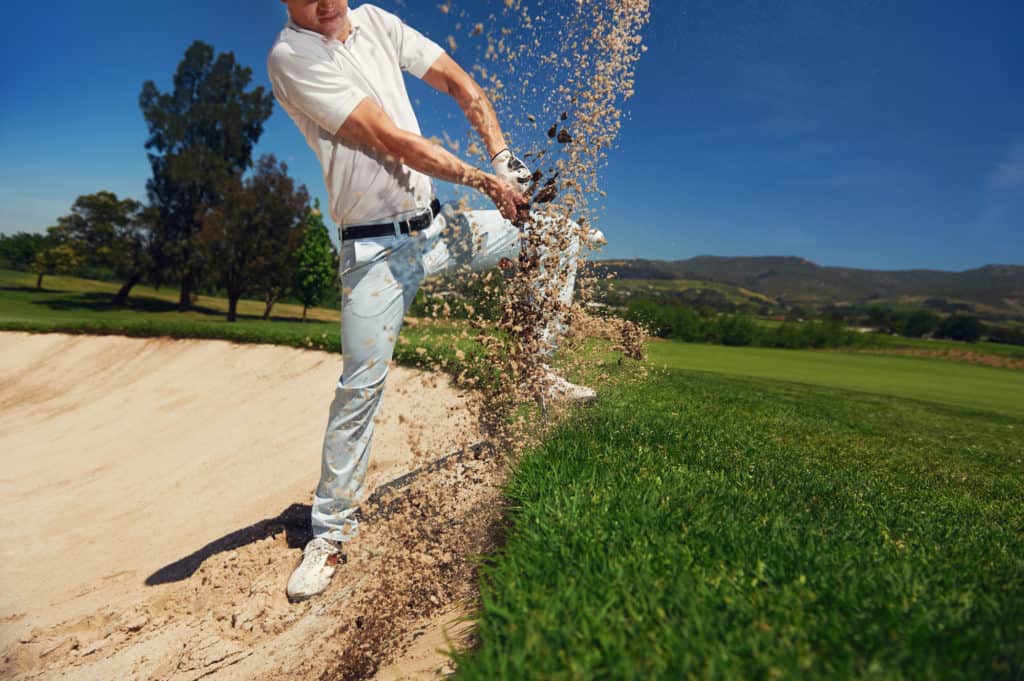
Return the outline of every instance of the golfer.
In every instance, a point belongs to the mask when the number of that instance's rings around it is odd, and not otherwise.
[[[517,261],[522,234],[511,222],[526,205],[523,193],[532,173],[509,149],[492,106],[479,85],[436,44],[391,14],[367,3],[350,10],[347,0],[284,0],[290,17],[269,54],[268,71],[276,99],[293,120],[321,162],[332,219],[340,226],[341,250],[343,371],[331,407],[323,446],[321,475],[312,503],[313,536],[286,587],[290,600],[302,600],[325,591],[340,559],[341,545],[356,535],[355,505],[361,497],[373,432],[394,347],[404,316],[424,279],[430,275],[468,266],[478,270],[496,266],[503,257]],[[454,98],[492,156],[493,174],[473,167],[422,136],[402,77],[406,71]],[[431,177],[468,186],[487,194],[498,210],[458,212],[435,199]],[[565,253],[542,253],[547,268],[560,269],[566,280],[558,296],[566,305],[571,301],[579,243],[574,230]],[[589,399],[594,392],[551,374],[552,395],[572,399]],[[554,223],[532,215],[525,229],[555,229]]]

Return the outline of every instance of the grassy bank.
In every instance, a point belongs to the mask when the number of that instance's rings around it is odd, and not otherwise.
[[[667,369],[643,383],[614,389],[560,430],[516,469],[509,486],[510,526],[506,544],[484,573],[479,648],[459,665],[462,679],[681,679],[865,678],[1020,679],[1024,662],[1024,420],[1010,416],[881,395]]]

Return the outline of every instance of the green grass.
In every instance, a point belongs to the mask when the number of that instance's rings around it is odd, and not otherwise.
[[[0,269],[0,317],[23,320],[52,319],[57,316],[89,320],[118,318],[132,312],[170,313],[167,318],[190,320],[205,320],[211,317],[226,316],[227,302],[225,298],[210,296],[199,296],[194,311],[177,313],[178,289],[173,286],[158,290],[146,285],[133,287],[128,309],[114,307],[109,303],[119,288],[117,283],[66,276],[48,276],[43,279],[43,290],[35,290],[36,276],[31,273]],[[274,308],[273,318],[280,320],[301,320],[302,306],[278,303]],[[242,317],[260,318],[263,311],[263,302],[241,299],[238,311]],[[339,321],[339,311],[313,307],[307,312],[311,321]]]
[[[484,567],[478,648],[459,661],[461,679],[950,679],[1020,679],[1024,673],[1024,422],[1019,418],[902,398],[669,369],[642,383],[613,389],[558,430],[542,448],[527,455],[513,473],[507,492],[510,508],[506,545]],[[931,365],[916,363],[924,375]]]
[[[177,312],[175,293],[165,291],[161,296],[144,290],[133,296],[127,309],[110,305],[116,285],[66,277],[48,277],[44,283],[45,290],[39,291],[12,283],[9,272],[0,271],[0,329],[11,331],[111,334],[143,337],[206,338],[248,343],[268,343],[298,347],[340,349],[340,327],[338,322],[313,321],[301,322],[299,317],[277,315],[265,322],[253,312],[241,315],[238,321],[229,324],[217,299],[200,298],[196,309],[186,312]],[[247,301],[247,308],[259,304]]]
[[[694,370],[786,381],[915,399],[973,408],[1024,417],[1024,371],[993,368],[948,361],[943,359],[757,348],[741,348],[672,342],[655,342],[648,347],[652,366]]]
[[[51,332],[81,334],[214,339],[242,343],[261,343],[340,352],[340,312],[311,307],[308,321],[301,321],[301,306],[277,304],[269,321],[261,319],[263,304],[258,301],[239,301],[239,319],[235,322],[226,321],[227,300],[201,295],[192,311],[177,311],[177,289],[158,290],[140,285],[133,290],[127,308],[115,307],[111,303],[118,284],[63,276],[46,276],[42,291],[35,290],[35,275],[0,269],[0,330],[40,333]],[[463,322],[424,321],[414,327],[404,327],[394,357],[404,364],[418,365],[443,363],[443,367],[455,369],[455,347],[468,352],[473,350],[473,343],[457,339],[456,327]],[[417,352],[421,347],[426,350],[425,356]]]

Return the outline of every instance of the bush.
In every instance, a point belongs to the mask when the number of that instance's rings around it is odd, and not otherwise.
[[[775,328],[762,328],[750,317],[738,314],[711,314],[705,317],[686,306],[660,304],[651,299],[639,298],[631,301],[623,316],[627,319],[644,325],[653,335],[689,342],[699,342],[732,346],[754,346],[784,348],[830,348],[863,344],[863,335],[848,330],[837,320],[805,322],[786,322]]]
[[[993,326],[989,328],[988,338],[989,342],[1016,345],[1024,345],[1024,328],[1004,326]]]
[[[833,348],[859,345],[864,343],[864,337],[860,334],[846,329],[840,322],[833,320],[826,321],[815,321],[799,323],[787,322],[763,334],[760,344],[766,347],[771,347],[792,349],[807,348]]]
[[[897,334],[911,338],[921,338],[934,332],[940,325],[940,319],[938,315],[928,309],[906,310],[898,310],[882,306],[873,306],[868,308],[865,321],[867,325],[876,328],[878,332],[883,333]]]
[[[980,319],[974,316],[956,313],[951,315],[942,321],[935,332],[936,337],[968,342],[977,342],[985,331],[984,326]]]
[[[717,329],[720,343],[727,346],[748,346],[754,344],[758,334],[758,330],[755,324],[749,317],[738,315],[725,315],[718,318],[717,323]]]
[[[875,328],[879,333],[895,333],[898,325],[895,311],[890,308],[881,306],[873,306],[868,309],[866,320],[867,325]]]
[[[927,310],[917,310],[908,314],[903,321],[900,334],[906,337],[916,338],[920,338],[933,332],[939,327],[940,321],[939,317],[934,313]]]
[[[647,298],[638,298],[630,301],[624,316],[628,320],[642,324],[654,335],[665,338],[672,338],[692,342],[706,341],[708,334],[707,323],[691,308],[678,305],[664,305]]]

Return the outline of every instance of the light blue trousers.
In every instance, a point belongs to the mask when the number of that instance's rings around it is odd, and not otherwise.
[[[376,417],[380,409],[390,361],[404,317],[424,279],[438,273],[494,268],[502,258],[518,261],[522,238],[519,230],[496,210],[457,212],[446,206],[428,229],[416,234],[344,241],[341,249],[343,370],[331,407],[322,450],[322,471],[312,504],[313,535],[346,542],[356,535],[355,505],[361,499]],[[576,225],[558,227],[572,233],[560,240],[565,249],[555,253],[541,249],[541,269],[558,268],[565,279],[557,297],[567,306],[571,303],[579,246]],[[557,223],[537,216],[527,229],[554,229]],[[555,319],[542,332],[550,340],[562,330],[561,320]]]

